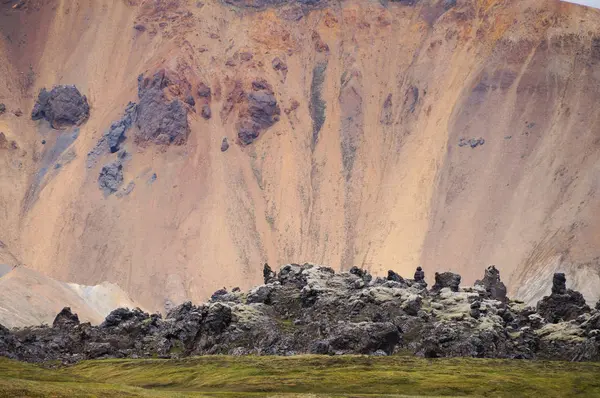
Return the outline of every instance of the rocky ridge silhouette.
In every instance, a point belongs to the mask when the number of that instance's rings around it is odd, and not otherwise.
[[[355,267],[348,272],[336,273],[331,268],[309,264],[291,264],[283,266],[277,274],[266,263],[263,272],[264,284],[245,293],[236,288],[231,291],[221,289],[214,293],[208,303],[197,306],[188,301],[172,309],[164,318],[159,314],[149,314],[137,309],[119,308],[110,313],[99,327],[82,322],[67,307],[58,314],[51,327],[47,325],[10,330],[0,325],[0,355],[24,361],[39,362],[59,360],[68,363],[97,358],[139,358],[150,357],[175,358],[196,355],[224,354],[235,355],[355,354],[390,355],[401,352],[424,357],[470,357],[583,361],[600,360],[600,303],[592,310],[577,292],[567,289],[565,274],[555,274],[551,295],[543,298],[536,308],[526,306],[520,301],[506,298],[498,270],[492,266],[487,269],[483,281],[472,287],[459,288],[460,276],[449,272],[435,275],[435,286],[428,291],[422,268],[416,271],[416,279],[406,279],[391,270],[386,278],[373,278],[368,272]]]

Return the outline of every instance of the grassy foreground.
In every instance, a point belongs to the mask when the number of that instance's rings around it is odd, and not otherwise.
[[[237,357],[214,356],[175,360],[100,360],[83,362],[75,366],[50,369],[0,358],[0,397],[261,397],[289,397],[450,396],[531,397],[600,397],[600,364],[586,363],[540,362],[466,359],[445,359],[429,360],[410,357],[374,357],[352,356],[337,357],[315,356],[287,357]]]

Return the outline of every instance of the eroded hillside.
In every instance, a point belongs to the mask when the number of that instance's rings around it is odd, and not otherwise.
[[[390,267],[408,275],[420,263],[430,278],[438,269],[461,272],[464,283],[472,283],[489,264],[496,264],[508,278],[510,295],[533,301],[546,293],[548,276],[560,269],[589,300],[597,299],[599,282],[597,171],[600,166],[597,105],[600,94],[600,12],[556,1],[515,0],[327,1],[29,0],[0,4],[0,101],[8,108],[0,118],[0,188],[1,241],[20,262],[53,278],[90,285],[105,281],[116,283],[151,310],[189,298],[199,301],[221,286],[246,288],[261,281],[261,264],[311,261],[346,270],[355,265],[383,275]],[[90,118],[79,126],[56,130],[46,121],[32,121],[30,115],[39,90],[59,84],[75,85],[90,104]]]

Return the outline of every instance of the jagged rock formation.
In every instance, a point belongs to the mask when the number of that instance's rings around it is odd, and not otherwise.
[[[31,114],[32,120],[37,120],[44,119],[48,121],[52,128],[58,129],[64,126],[80,125],[89,118],[90,110],[86,97],[82,95],[76,87],[72,85],[59,85],[54,87],[48,92],[44,87],[40,92]]]
[[[441,291],[442,289],[447,288],[454,292],[459,292],[459,287],[461,280],[461,276],[457,274],[450,272],[445,272],[443,273],[435,273],[435,283],[432,287],[432,290],[435,292]]]
[[[145,78],[141,74],[138,79],[138,89],[139,103],[136,109],[136,123],[139,130],[136,136],[136,142],[140,144],[151,142],[162,145],[181,145],[186,142],[189,129],[187,115],[188,112],[182,101],[177,98],[171,101],[167,97],[164,91],[170,84],[169,78],[164,70],[160,70],[154,74],[152,78]]]
[[[573,320],[590,311],[590,309],[581,293],[567,288],[566,285],[566,278],[564,273],[555,273],[553,279],[552,294],[543,298],[537,305],[537,311],[547,322],[554,323]]]
[[[427,287],[427,284],[425,280],[425,274],[421,266],[418,266],[414,274],[414,281],[421,284],[425,287]]]
[[[91,151],[87,154],[87,167],[90,168],[95,165],[99,157],[107,153],[113,153],[118,152],[121,148],[121,144],[125,141],[127,132],[133,125],[135,121],[137,108],[137,104],[129,102],[122,117],[111,125],[110,127],[99,140]]]
[[[490,298],[504,302],[507,300],[507,290],[505,285],[500,279],[500,273],[498,269],[493,265],[486,269],[485,274],[483,280],[477,280],[475,283],[476,286],[481,286],[485,289],[487,293]]]
[[[252,84],[252,89],[247,95],[246,99],[247,103],[247,108],[241,111],[240,115],[238,131],[238,138],[243,145],[248,145],[258,138],[261,132],[269,128],[279,120],[281,111],[276,99],[271,85],[264,80],[255,80]]]
[[[52,327],[38,327],[10,331],[0,326],[0,355],[27,361],[60,360],[66,362],[97,358],[174,357],[209,354],[230,354],[289,355],[306,353],[335,355],[354,353],[377,355],[389,355],[401,350],[427,357],[444,357],[461,356],[495,358],[585,360],[600,360],[600,312],[586,308],[576,321],[560,321],[555,324],[546,324],[541,314],[517,301],[501,301],[490,298],[485,286],[452,290],[456,285],[457,275],[450,273],[439,274],[436,294],[431,294],[417,282],[405,284],[396,273],[390,271],[391,279],[375,278],[357,267],[346,273],[336,274],[330,267],[290,264],[282,267],[276,274],[266,263],[263,270],[265,283],[245,294],[236,288],[230,292],[222,288],[212,295],[210,302],[197,306],[187,302],[169,311],[165,318],[157,314],[150,315],[140,310],[115,309],[99,327],[79,323],[76,315],[66,308],[57,315]],[[565,295],[562,289],[552,294]]]
[[[77,314],[73,314],[70,307],[65,307],[57,315],[54,320],[52,326],[54,328],[63,328],[74,327],[80,324],[79,318]]]

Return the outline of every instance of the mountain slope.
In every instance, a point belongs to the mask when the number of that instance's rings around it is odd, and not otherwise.
[[[199,301],[221,286],[245,288],[260,281],[261,263],[315,262],[345,269],[355,265],[382,275],[389,267],[408,275],[421,264],[430,278],[438,270],[457,270],[471,284],[488,264],[497,264],[513,295],[531,301],[546,292],[543,283],[554,270],[563,270],[588,299],[596,299],[599,274],[595,212],[599,143],[597,139],[600,44],[598,11],[556,1],[508,0],[386,2],[353,0],[309,2],[229,1],[187,2],[183,1],[33,0],[16,9],[1,4],[0,75],[0,100],[10,109],[0,119],[9,144],[0,153],[1,208],[7,221],[0,237],[27,266],[55,278],[84,284],[117,283],[148,308],[155,309],[190,298]],[[89,167],[88,154],[112,123],[122,117],[128,101],[138,101],[137,75],[151,76],[164,67],[180,92],[190,87],[197,106],[188,115],[190,131],[184,146],[135,142],[133,130],[123,144],[130,156],[124,166],[123,188],[134,184],[130,194],[104,196],[97,183],[101,167],[117,157],[104,153]],[[78,132],[51,130],[46,122],[32,122],[28,116],[39,88],[74,83],[90,102],[91,116]],[[237,137],[247,107],[236,88],[247,91],[260,78],[270,85],[281,111],[280,118],[246,146]],[[203,97],[195,90],[201,82],[211,87],[211,119],[202,118]],[[232,144],[226,152],[220,152],[223,136]],[[11,111],[21,107],[21,118]]]
[[[24,267],[18,267],[4,274],[0,265],[0,324],[10,328],[44,324],[51,325],[57,313],[65,306],[70,306],[82,322],[90,322],[95,325],[99,325],[114,308],[123,307],[134,308],[139,306],[132,300],[117,286],[106,282],[95,286],[84,286],[59,282]]]

